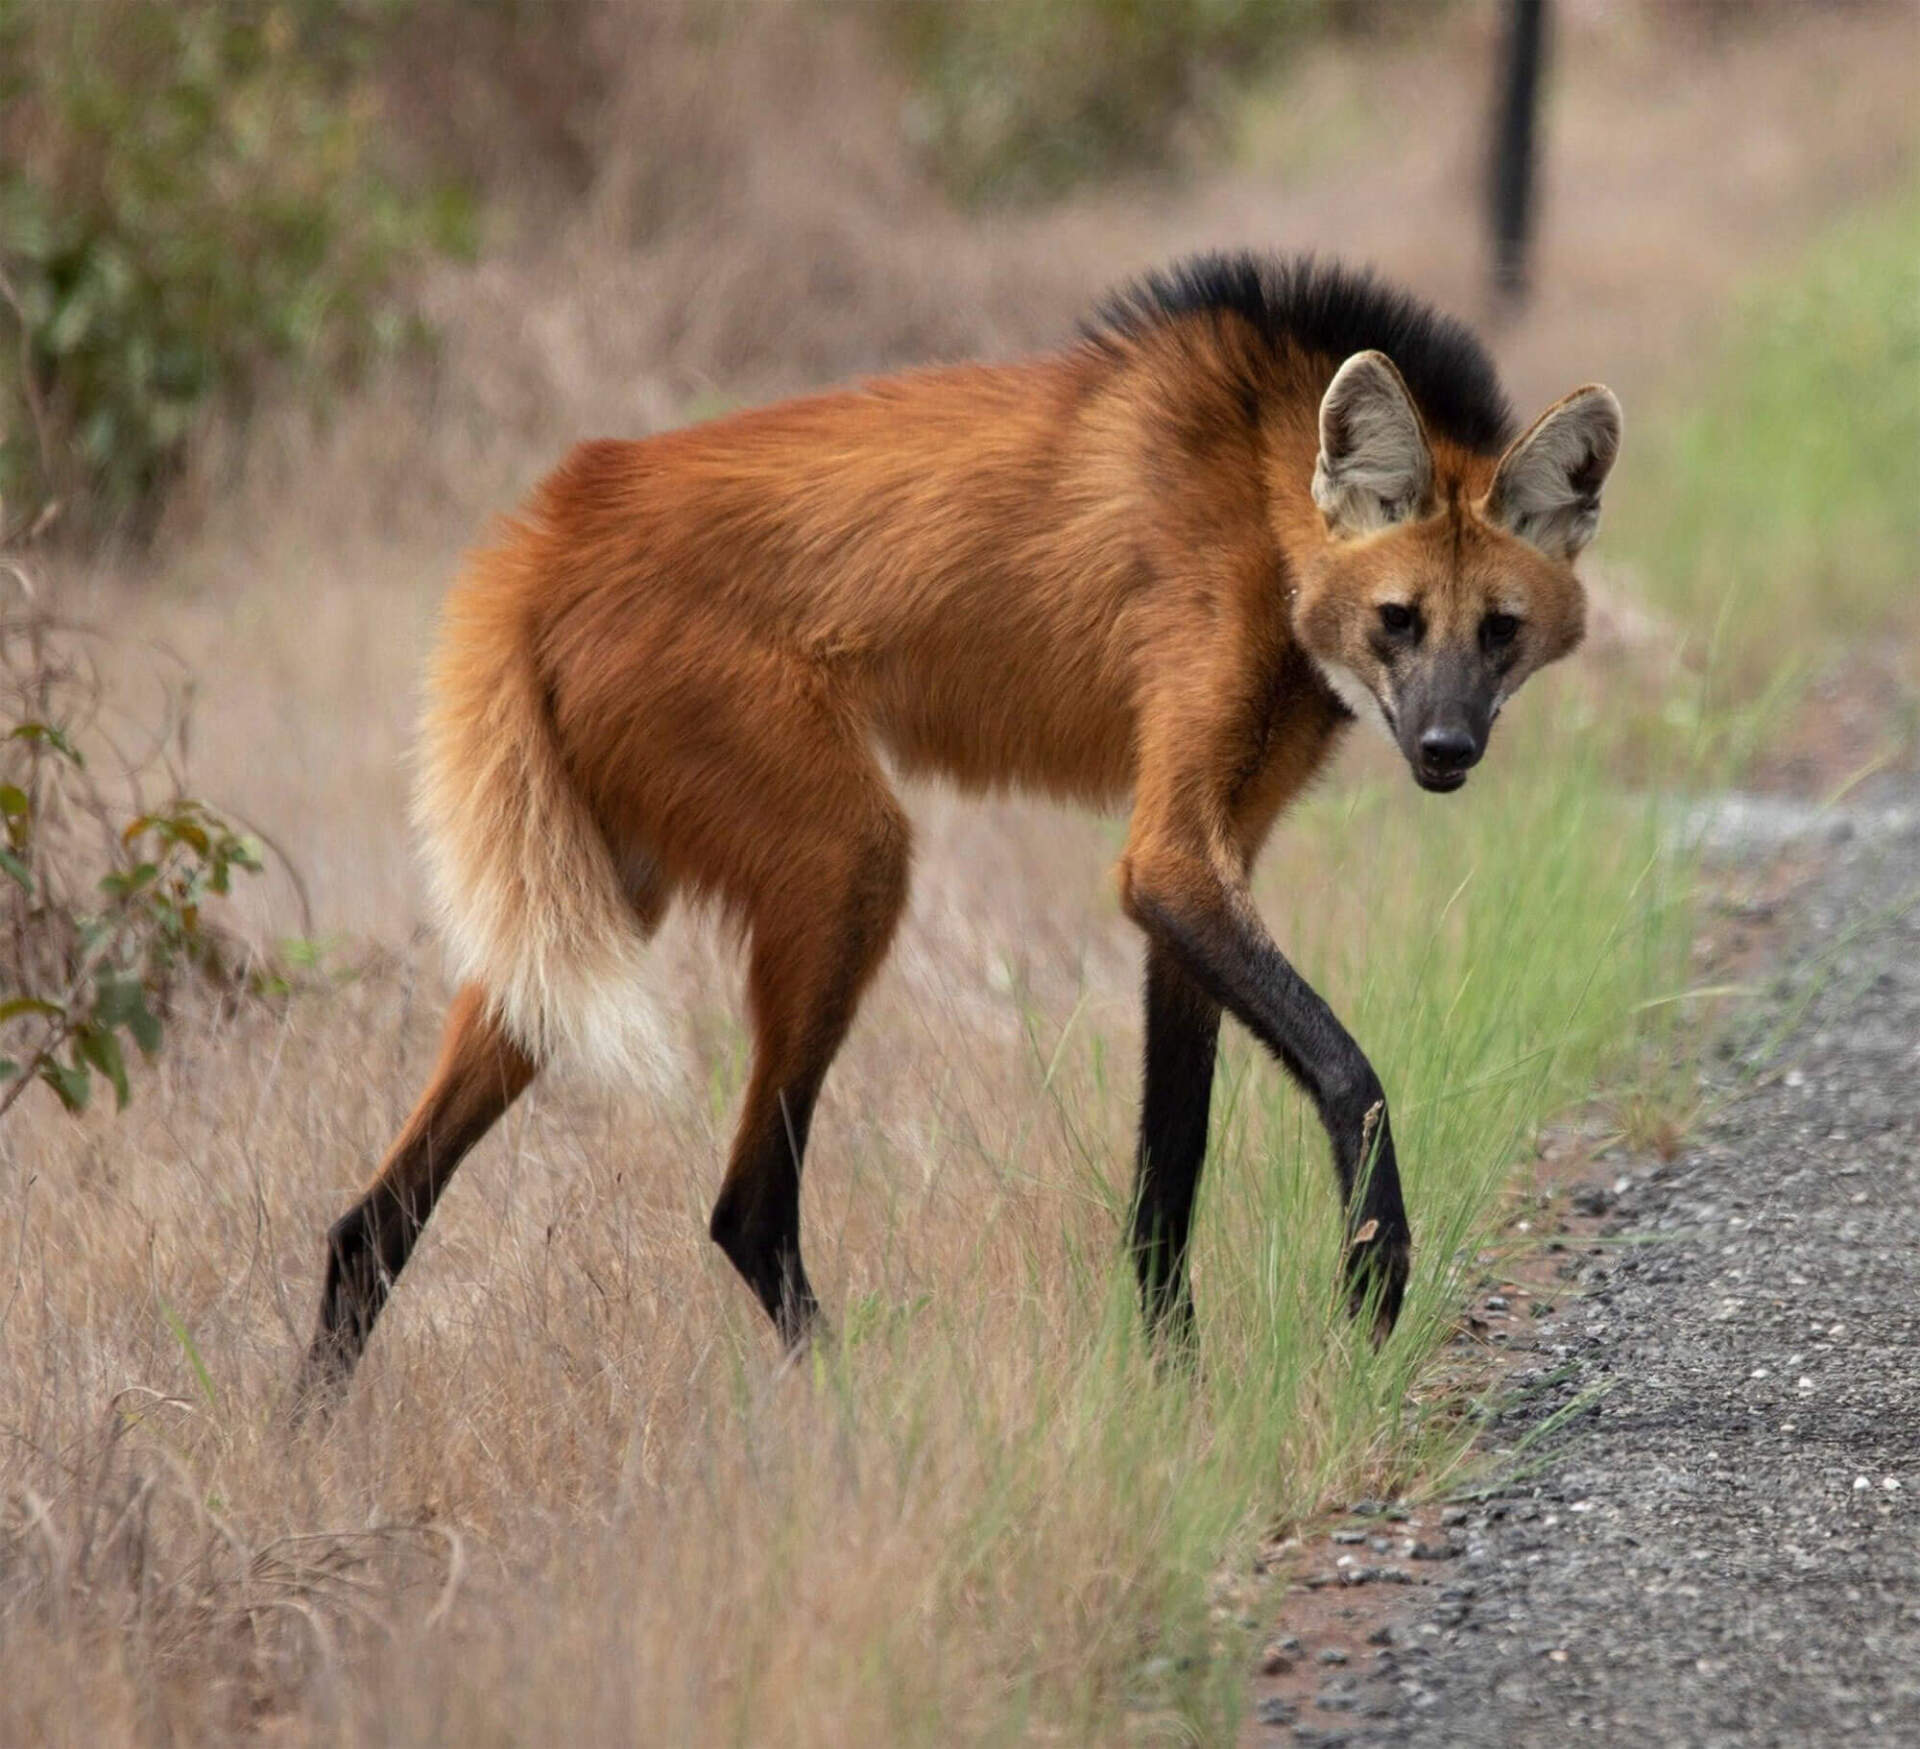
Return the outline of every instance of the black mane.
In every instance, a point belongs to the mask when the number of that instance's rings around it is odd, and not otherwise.
[[[1484,346],[1465,325],[1366,272],[1301,256],[1214,253],[1197,256],[1150,274],[1107,298],[1083,330],[1090,339],[1138,338],[1178,318],[1213,313],[1237,316],[1269,340],[1289,339],[1302,349],[1339,361],[1358,351],[1379,350],[1399,369],[1429,425],[1439,434],[1478,453],[1498,453],[1514,434],[1514,416]]]

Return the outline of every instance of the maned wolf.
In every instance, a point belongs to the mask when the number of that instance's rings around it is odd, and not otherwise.
[[[1579,642],[1585,602],[1570,562],[1591,538],[1622,427],[1606,388],[1578,388],[1518,434],[1488,358],[1466,329],[1365,275],[1307,261],[1236,256],[1194,260],[1118,295],[1065,351],[1020,363],[925,370],[637,440],[576,447],[453,589],[430,679],[417,816],[459,989],[434,1078],[362,1199],[330,1230],[319,1326],[301,1378],[301,1400],[339,1388],[456,1164],[549,1059],[564,1052],[618,1076],[645,1053],[643,945],[679,892],[712,897],[746,928],[754,1068],[710,1230],[792,1344],[817,1315],[798,1240],[800,1168],[818,1092],[907,899],[911,833],[883,764],[981,789],[1021,786],[1132,811],[1118,890],[1146,939],[1146,1047],[1132,1241],[1148,1322],[1174,1341],[1192,1333],[1186,1254],[1222,1009],[1239,1018],[1303,1086],[1327,1129],[1346,1201],[1353,1306],[1390,1329],[1406,1287],[1410,1242],[1386,1101],[1370,1061],[1270,938],[1249,899],[1248,871],[1269,830],[1358,717],[1385,729],[1425,790],[1456,790],[1483,753],[1494,717],[1526,677]]]

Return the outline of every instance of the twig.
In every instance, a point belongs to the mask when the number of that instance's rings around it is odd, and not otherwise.
[[[0,265],[0,299],[12,310],[19,332],[20,375],[23,395],[33,424],[43,480],[52,482],[51,446],[48,436],[44,409],[35,379],[31,333],[22,303],[4,267]],[[58,503],[48,502],[35,514],[29,537],[45,530],[51,515],[58,515]],[[12,543],[10,534],[0,545]]]

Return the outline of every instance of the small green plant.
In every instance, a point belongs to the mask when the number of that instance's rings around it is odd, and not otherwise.
[[[235,938],[210,916],[207,903],[229,895],[235,873],[261,869],[261,847],[204,803],[182,794],[170,769],[166,798],[150,806],[139,800],[145,773],[127,768],[118,787],[100,783],[81,746],[84,728],[97,726],[100,693],[89,649],[97,635],[39,612],[30,601],[26,612],[0,618],[0,1117],[38,1080],[72,1112],[87,1107],[96,1075],[109,1083],[120,1107],[129,1101],[128,1046],[149,1058],[160,1048],[168,995],[181,974],[195,972],[233,984],[244,963]],[[25,572],[9,564],[10,577],[25,587]]]

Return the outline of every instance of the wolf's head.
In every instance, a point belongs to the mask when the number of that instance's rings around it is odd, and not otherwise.
[[[1345,360],[1322,397],[1312,493],[1330,537],[1322,554],[1302,568],[1292,612],[1301,644],[1351,711],[1382,726],[1402,751],[1418,783],[1433,792],[1458,789],[1485,749],[1492,722],[1528,674],[1574,649],[1584,629],[1584,593],[1571,565],[1597,527],[1601,490],[1618,452],[1622,427],[1619,403],[1597,384],[1577,389],[1546,410],[1496,461],[1449,445],[1433,446],[1400,374],[1383,353],[1365,351]]]

